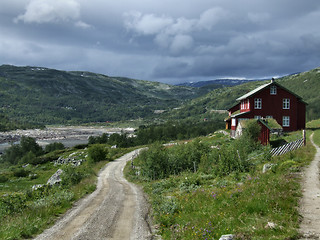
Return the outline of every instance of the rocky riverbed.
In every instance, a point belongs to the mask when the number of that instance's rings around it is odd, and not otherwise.
[[[78,143],[77,142],[82,143],[86,142],[90,136],[98,136],[104,133],[110,134],[117,133],[125,132],[131,135],[135,130],[132,128],[118,128],[96,127],[70,126],[62,126],[60,127],[48,127],[44,129],[17,130],[8,132],[0,132],[0,144],[3,145],[3,148],[6,147],[12,143],[19,141],[22,136],[26,136],[30,137],[35,138],[37,142],[41,145],[45,145],[53,141],[65,143],[70,142]],[[2,150],[0,146],[0,151]]]

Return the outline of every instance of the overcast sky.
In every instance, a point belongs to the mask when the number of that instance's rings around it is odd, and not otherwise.
[[[313,69],[320,66],[320,0],[148,0],[0,0],[0,64],[11,64],[21,66],[37,66],[67,70],[89,71],[114,76],[122,76],[139,79],[172,83],[207,80],[219,78],[269,78]]]

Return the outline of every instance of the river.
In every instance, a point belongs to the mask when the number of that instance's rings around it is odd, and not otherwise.
[[[3,153],[6,148],[10,147],[12,143],[19,143],[19,139],[23,136],[28,136],[36,139],[38,144],[43,147],[51,143],[55,142],[59,142],[63,143],[67,147],[72,147],[79,144],[84,144],[88,143],[88,138],[91,136],[99,136],[105,133],[109,135],[116,133],[120,133],[124,132],[130,134],[134,132],[134,128],[118,128],[96,127],[68,126],[63,126],[61,127],[48,127],[42,130],[38,129],[22,130],[18,130],[7,132],[0,132],[0,153]]]

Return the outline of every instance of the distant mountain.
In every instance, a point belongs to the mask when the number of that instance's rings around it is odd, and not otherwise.
[[[198,87],[198,88],[207,86],[211,85],[228,86],[234,86],[243,84],[248,82],[257,81],[262,81],[266,79],[252,80],[233,79],[217,79],[215,80],[203,81],[193,82],[189,82],[178,84],[176,85],[179,86]]]
[[[0,112],[10,118],[24,122],[46,124],[96,122],[126,120],[153,116],[155,110],[167,110],[178,106],[183,102],[200,96],[210,91],[210,89],[203,89],[181,86],[173,86],[156,82],[145,81],[119,77],[110,77],[105,75],[88,72],[70,72],[38,67],[19,67],[8,65],[2,65],[0,68]]]
[[[271,80],[267,80],[263,81],[251,81],[233,86],[216,89],[198,98],[194,99],[167,113],[168,118],[177,119],[205,119],[203,118],[211,119],[216,117],[218,110],[225,110],[236,104],[236,99],[239,97],[265,83]],[[320,118],[320,97],[319,93],[320,87],[320,68],[317,68],[310,71],[289,75],[275,80],[278,81],[277,82],[298,95],[302,97],[307,104],[307,120],[310,120]]]

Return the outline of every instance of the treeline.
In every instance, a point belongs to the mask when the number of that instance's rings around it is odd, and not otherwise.
[[[180,140],[194,138],[200,136],[204,136],[214,132],[222,127],[223,123],[214,121],[192,122],[173,122],[171,121],[166,123],[162,124],[147,126],[141,126],[135,131],[135,136],[131,136],[124,134],[113,134],[109,136],[106,134],[96,137],[91,136],[89,139],[89,144],[96,144],[98,143],[103,144],[116,145],[119,147],[128,147],[148,144],[156,142],[164,142],[172,140]]]
[[[22,137],[19,144],[13,144],[12,146],[5,150],[5,153],[1,156],[0,161],[0,162],[7,163],[12,165],[21,164],[36,164],[40,163],[44,161],[40,156],[42,156],[47,153],[52,152],[56,150],[60,150],[65,148],[63,144],[61,143],[57,143],[57,142],[46,145],[44,149],[37,143],[35,139],[30,137],[22,136]]]
[[[0,132],[8,131],[12,130],[21,129],[41,128],[44,128],[44,125],[39,124],[27,123],[28,122],[24,123],[10,120],[8,117],[2,114],[0,114]]]

